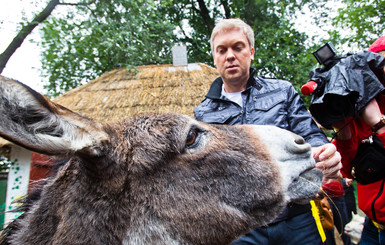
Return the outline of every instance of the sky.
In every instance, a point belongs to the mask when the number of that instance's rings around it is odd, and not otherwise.
[[[40,50],[38,46],[30,41],[33,40],[40,40],[38,26],[33,31],[11,57],[1,75],[15,79],[29,86],[40,93],[44,93],[43,84],[43,79],[40,75],[41,64],[40,59]],[[0,54],[5,50],[17,33],[18,29],[18,22],[22,21],[22,14],[24,10],[29,22],[33,17],[32,13],[41,11],[44,7],[45,1],[42,1],[44,5],[37,3],[34,4],[31,0],[0,0],[0,22]]]

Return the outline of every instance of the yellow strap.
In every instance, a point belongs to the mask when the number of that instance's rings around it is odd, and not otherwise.
[[[315,204],[314,200],[311,200],[310,202],[311,206],[312,214],[315,220],[319,234],[320,234],[322,242],[325,242],[326,238],[326,236],[323,228],[321,222],[319,214],[319,211],[316,205]]]
[[[385,226],[384,228],[384,225],[382,225],[372,220],[371,220],[375,227],[380,231],[380,230],[384,230]]]
[[[377,229],[379,229],[380,228],[378,223],[372,220],[372,222]]]

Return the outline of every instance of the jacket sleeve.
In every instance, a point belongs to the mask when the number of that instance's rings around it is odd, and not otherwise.
[[[384,145],[385,148],[385,131],[384,133],[378,134],[377,135],[377,136],[381,141]]]
[[[330,142],[322,131],[317,125],[312,118],[306,107],[303,102],[300,96],[293,86],[289,86],[287,92],[288,96],[287,103],[288,118],[287,118],[290,129],[290,131],[302,136],[304,139],[314,147],[322,145]]]
[[[347,140],[339,140],[337,139],[333,141],[333,145],[334,144],[341,155],[341,159],[342,167],[340,171],[344,177],[353,179],[354,178],[351,174],[351,163],[355,156],[356,156],[358,145],[358,141],[357,137],[352,137],[351,139]],[[355,125],[351,125],[352,135],[356,135],[355,130],[356,129]]]
[[[333,145],[334,144],[341,155],[341,160],[342,166],[341,173],[345,176],[343,177],[354,178],[351,174],[351,163],[356,156],[358,147],[362,139],[366,138],[370,135],[371,131],[370,127],[366,125],[362,119],[356,119],[349,125],[352,136],[352,138],[348,140],[341,140],[337,139],[333,141]],[[382,142],[385,146],[385,133],[377,134],[377,136]]]

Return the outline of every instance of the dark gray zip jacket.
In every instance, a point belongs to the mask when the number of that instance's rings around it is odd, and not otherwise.
[[[221,95],[223,82],[220,77],[213,82],[203,102],[194,109],[194,115],[197,120],[209,123],[233,125],[244,124],[273,125],[290,131],[302,136],[305,140],[313,146],[319,146],[329,142],[323,132],[320,130],[312,119],[301,98],[292,85],[287,81],[275,79],[268,79],[254,76],[255,70],[251,68],[250,73],[250,78],[248,81],[246,90],[242,92],[243,104],[243,108],[225,97]],[[290,218],[302,213],[310,211],[310,205],[289,204],[277,218],[272,222],[275,223]]]
[[[225,97],[221,95],[223,80],[219,77],[213,82],[203,102],[194,109],[194,115],[197,120],[210,123],[233,125],[244,124],[273,125],[290,131],[302,136],[305,140],[313,146],[319,146],[329,142],[323,132],[320,130],[312,119],[301,98],[292,85],[287,81],[276,79],[270,79],[254,76],[255,70],[251,68],[250,73],[250,78],[248,81],[246,90],[242,92],[243,104],[243,108]]]

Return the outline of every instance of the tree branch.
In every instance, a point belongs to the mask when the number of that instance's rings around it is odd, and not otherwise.
[[[209,27],[208,33],[211,33],[215,25],[214,20],[210,17],[208,8],[203,0],[197,0],[197,1],[199,5],[200,10],[199,12],[204,21],[207,25],[208,29]]]
[[[227,0],[222,0],[220,1],[223,7],[225,12],[225,16],[226,18],[230,18],[231,16],[231,12],[229,7],[228,2]]]
[[[59,4],[59,0],[52,0],[47,4],[46,8],[37,15],[35,17],[31,22],[24,26],[23,27],[9,45],[5,51],[1,54],[0,55],[0,74],[1,74],[6,65],[10,58],[13,54],[21,45],[25,39],[33,30],[38,24],[42,22],[51,14],[55,7]]]
[[[90,0],[89,2],[79,3],[68,3],[62,2],[58,5],[74,6],[87,6],[96,2],[96,0]]]

